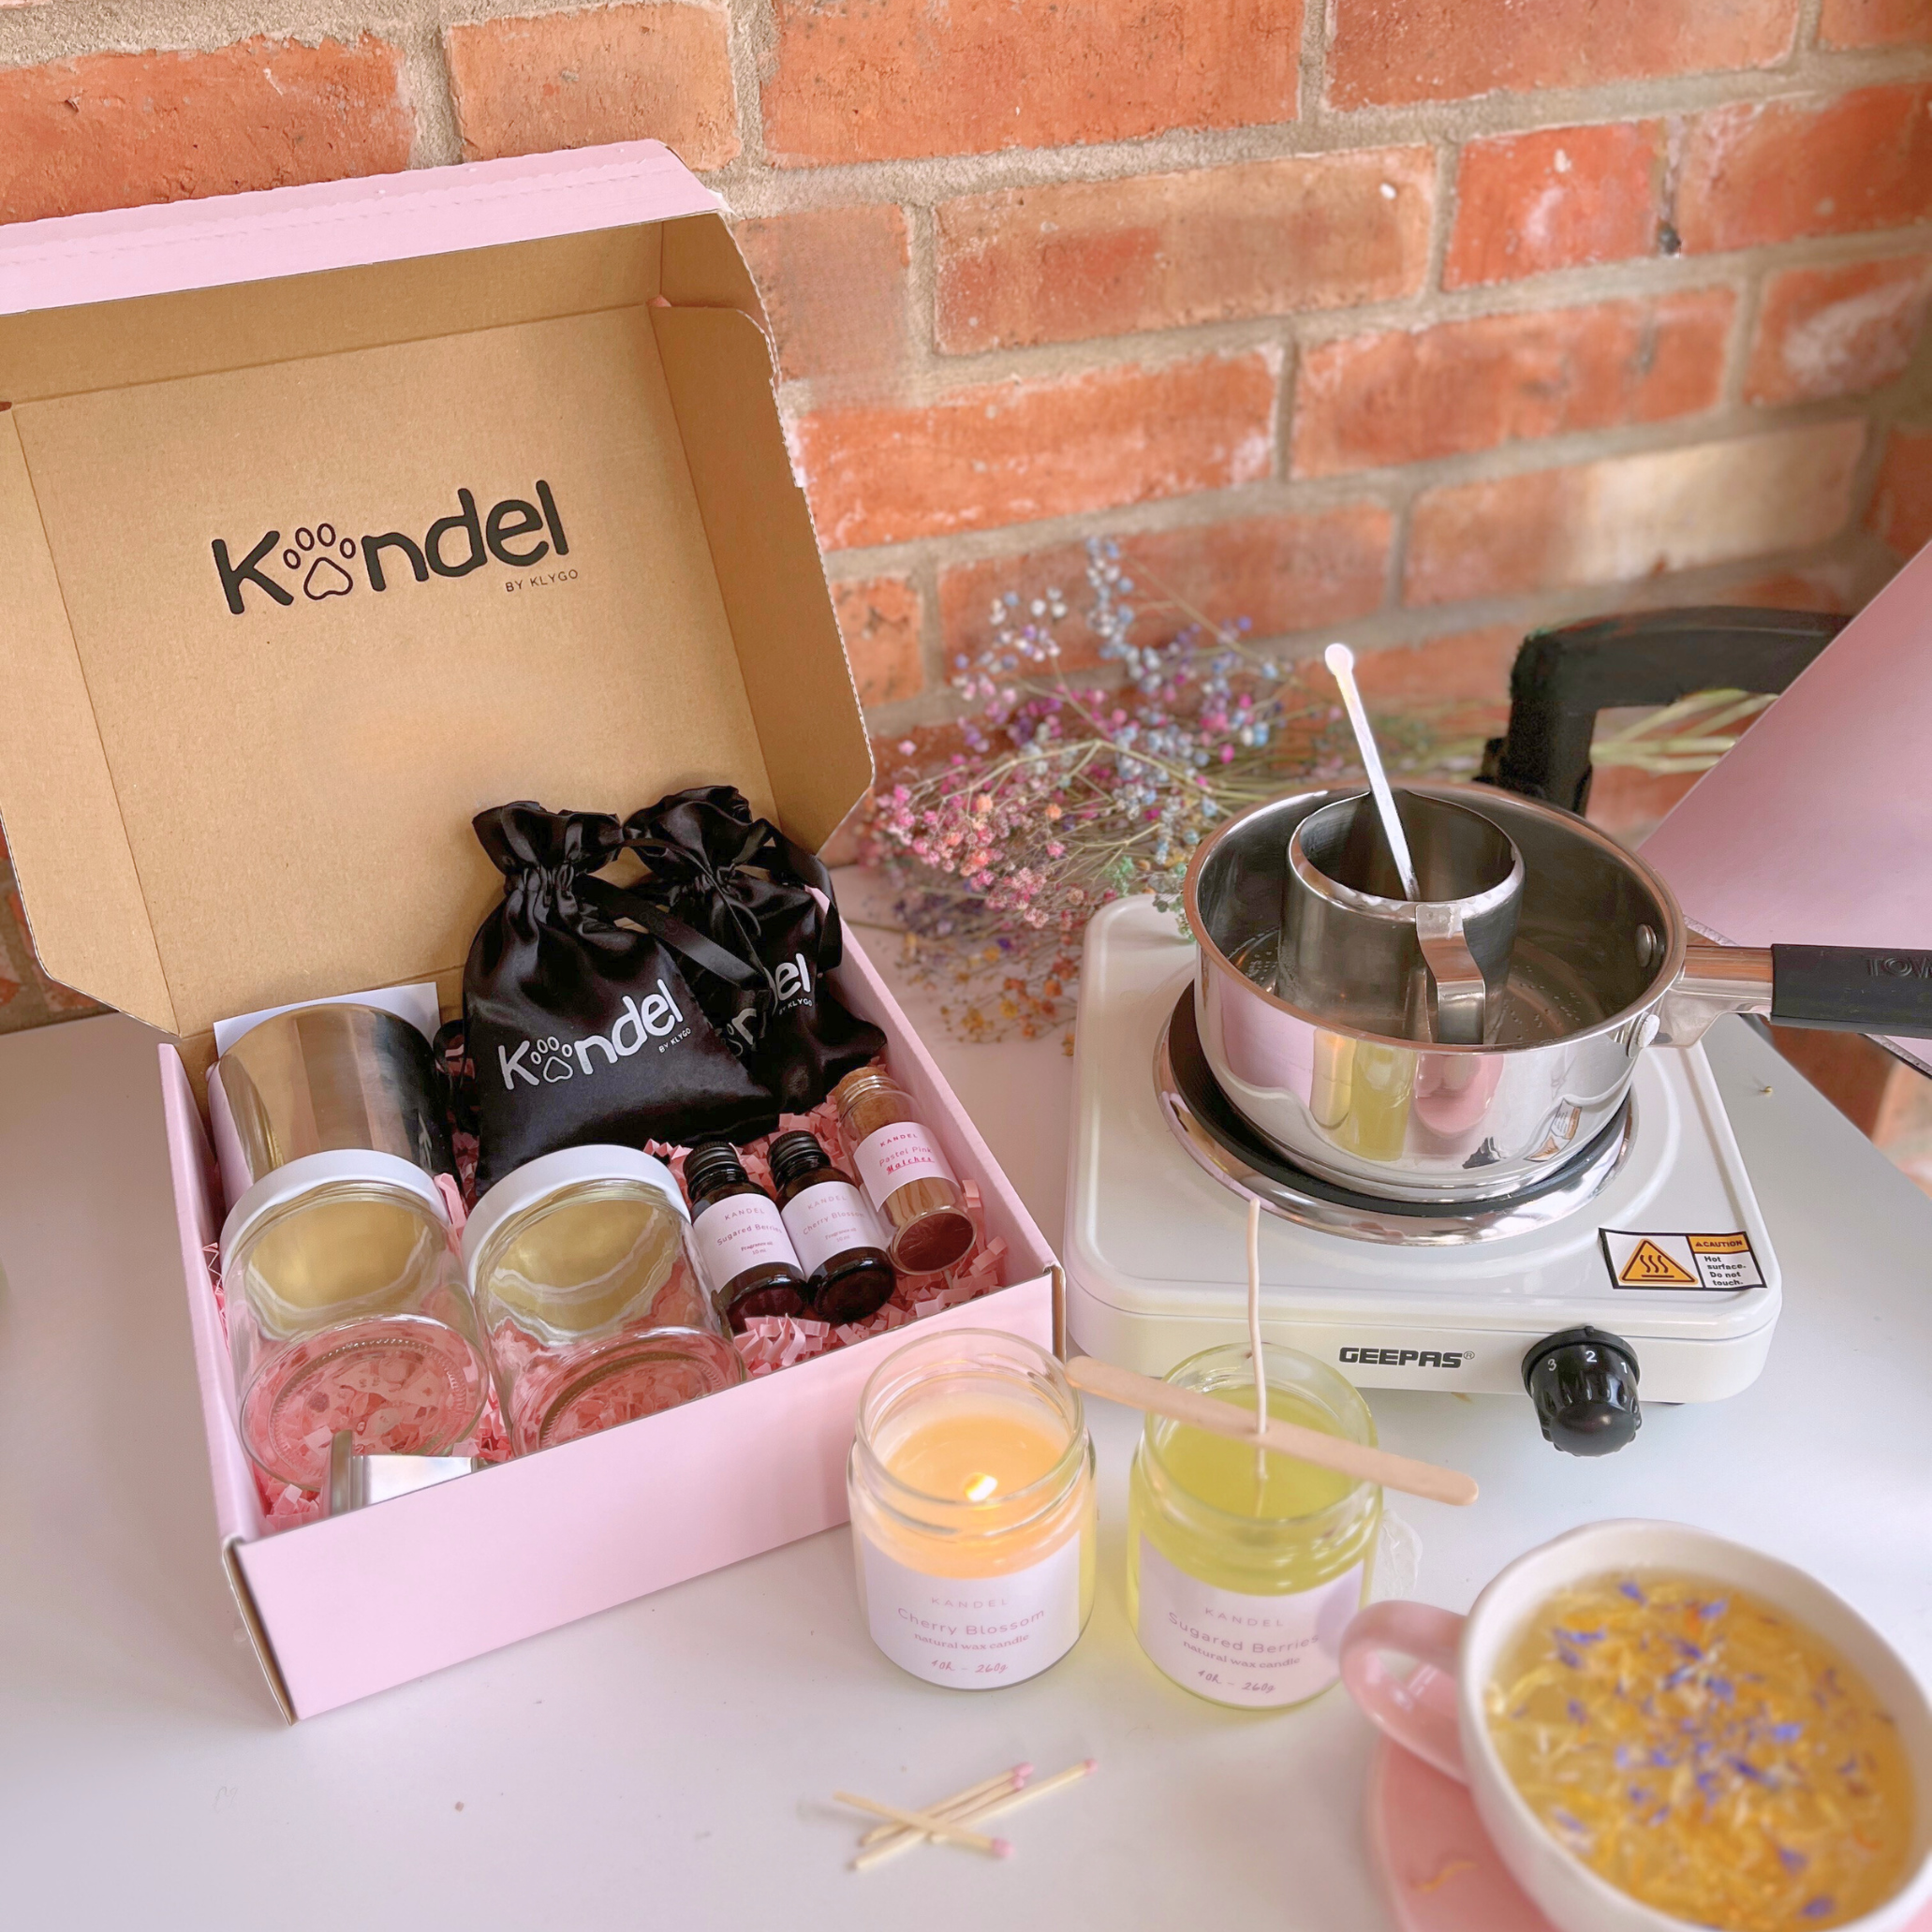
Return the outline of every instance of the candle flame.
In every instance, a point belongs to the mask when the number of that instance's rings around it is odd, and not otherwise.
[[[965,1494],[967,1500],[976,1503],[983,1501],[992,1497],[998,1487],[997,1478],[990,1474],[981,1473],[970,1478],[966,1485]]]

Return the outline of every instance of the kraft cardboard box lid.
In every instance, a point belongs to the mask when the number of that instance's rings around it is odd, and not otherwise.
[[[0,576],[8,584],[0,812],[37,950],[50,975],[173,1034],[198,1036],[225,1015],[363,986],[454,976],[500,881],[468,830],[474,812],[514,798],[625,814],[686,784],[730,782],[804,844],[820,845],[870,784],[870,752],[804,503],[789,465],[756,292],[713,197],[660,144],[650,142],[24,225],[0,236]]]

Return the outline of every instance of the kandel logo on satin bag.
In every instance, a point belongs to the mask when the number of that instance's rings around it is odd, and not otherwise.
[[[230,614],[295,604],[298,596],[318,603],[362,589],[383,595],[402,585],[465,577],[494,562],[518,572],[569,556],[569,543],[549,482],[537,479],[533,501],[510,496],[481,511],[471,490],[457,489],[457,513],[434,519],[420,538],[397,530],[354,536],[329,520],[267,530],[250,547],[213,538],[211,551],[218,585]],[[504,586],[511,590],[575,577],[575,569],[546,571],[541,578],[513,579]]]

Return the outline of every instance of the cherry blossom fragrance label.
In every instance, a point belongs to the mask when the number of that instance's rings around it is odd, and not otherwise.
[[[696,1217],[691,1233],[701,1277],[708,1291],[715,1295],[748,1268],[778,1262],[792,1263],[796,1258],[776,1203],[761,1193],[727,1196],[713,1202]]]
[[[782,1208],[782,1217],[803,1268],[809,1276],[833,1257],[862,1247],[882,1248],[885,1245],[866,1202],[856,1187],[841,1181],[825,1181],[804,1189]]]
[[[880,1128],[857,1144],[851,1159],[874,1208],[882,1208],[888,1197],[913,1180],[929,1176],[955,1184],[956,1179],[925,1128],[915,1121],[902,1121]]]
[[[883,1654],[908,1672],[932,1683],[965,1689],[985,1689],[1023,1681],[1046,1670],[1068,1652],[1080,1636],[1081,1537],[1077,1530],[1040,1562],[997,1576],[975,1579],[928,1576],[896,1560],[868,1536],[859,1533],[870,1633]]]
[[[1178,1569],[1143,1536],[1139,1538],[1138,1632],[1140,1643],[1153,1661],[1176,1683],[1219,1703],[1261,1708],[1299,1703],[1338,1680],[1340,1635],[1361,1604],[1364,1571],[1360,1563],[1316,1588],[1293,1595],[1250,1595],[1212,1586]]]

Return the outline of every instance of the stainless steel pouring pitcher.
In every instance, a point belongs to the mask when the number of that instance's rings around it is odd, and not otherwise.
[[[298,1008],[265,1020],[249,1030],[218,1059],[209,1076],[211,1125],[230,1205],[271,1172],[318,1152],[362,1150],[401,1158],[431,1174],[455,1172],[440,1084],[431,1044],[416,1027],[387,1010],[346,1001]]]
[[[1415,787],[1408,795],[1463,807],[1492,822],[1514,845],[1523,867],[1516,931],[1499,1014],[1482,1044],[1430,1043],[1361,1025],[1294,997],[1279,970],[1280,925],[1294,833],[1316,813],[1352,798],[1352,791],[1313,789],[1265,802],[1231,819],[1197,848],[1186,882],[1186,912],[1196,940],[1196,1016],[1204,1053],[1227,1099],[1258,1133],[1301,1168],[1343,1187],[1392,1200],[1449,1204],[1497,1200],[1529,1187],[1612,1128],[1646,1047],[1689,1045],[1723,1012],[1764,1012],[1783,1024],[1932,1038],[1932,952],[1796,946],[1745,949],[1694,943],[1668,886],[1643,860],[1570,812],[1487,786]]]
[[[1409,789],[1394,795],[1423,898],[1407,900],[1372,801],[1366,793],[1322,806],[1299,821],[1290,836],[1277,944],[1277,993],[1300,1008],[1337,1019],[1364,1032],[1417,1040],[1480,1045],[1500,1022],[1524,876],[1523,859],[1506,833],[1482,814]]]

